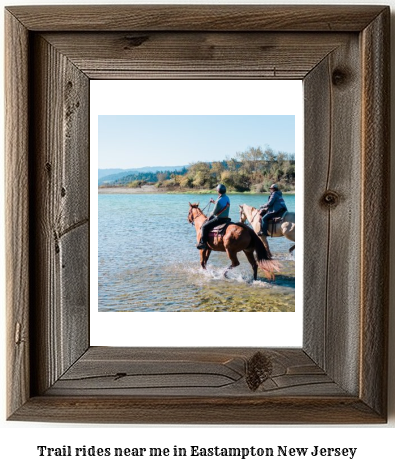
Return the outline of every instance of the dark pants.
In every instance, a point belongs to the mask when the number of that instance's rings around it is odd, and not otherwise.
[[[211,219],[209,219],[205,222],[204,223],[201,228],[201,239],[200,241],[207,244],[209,232],[215,228],[217,226],[226,223],[230,221],[230,218],[223,217],[223,218],[219,217],[219,218],[215,217]]]
[[[262,231],[265,236],[268,236],[268,229],[269,221],[277,217],[281,217],[286,211],[286,209],[281,209],[277,211],[265,214],[262,219],[261,223]]]

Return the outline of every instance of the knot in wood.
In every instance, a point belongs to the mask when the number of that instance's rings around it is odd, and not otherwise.
[[[327,190],[322,196],[320,201],[323,206],[328,207],[335,207],[339,204],[340,198],[339,194],[334,191],[330,190]]]
[[[115,381],[125,377],[127,376],[127,373],[116,373],[114,380],[115,380]]]
[[[345,70],[338,68],[337,68],[333,71],[332,76],[332,81],[333,85],[338,86],[342,86],[346,85],[348,81],[349,75]]]
[[[124,50],[128,50],[131,48],[139,47],[141,45],[149,39],[149,36],[140,36],[136,37],[130,36],[126,36],[125,38],[127,42],[127,44],[128,45],[124,46]]]
[[[271,375],[273,371],[273,365],[270,357],[263,353],[258,351],[247,361],[246,378],[246,382],[251,391],[256,391],[262,383],[268,379]]]

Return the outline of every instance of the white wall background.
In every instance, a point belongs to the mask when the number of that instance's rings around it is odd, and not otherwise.
[[[225,466],[229,469],[256,466],[260,468],[273,462],[279,469],[291,467],[295,469],[332,468],[337,465],[342,469],[368,467],[390,468],[394,461],[393,446],[395,439],[395,378],[394,374],[395,314],[395,288],[391,292],[390,337],[390,385],[389,424],[380,426],[286,426],[117,426],[51,425],[43,423],[13,423],[5,421],[5,388],[4,384],[5,354],[4,327],[5,323],[4,284],[5,275],[4,270],[4,192],[0,190],[0,329],[1,333],[0,366],[0,466],[4,468],[28,466],[33,469],[74,468],[84,468],[88,465],[96,468],[106,468],[110,465],[122,469],[138,468],[143,469],[158,465],[164,468],[193,468]],[[67,458],[50,458],[38,457],[36,447],[42,445],[50,447],[72,446],[121,447],[165,447],[198,445],[209,447],[214,445],[233,447],[275,447],[279,445],[294,447],[358,447],[356,454],[353,460],[342,457],[332,458],[306,458],[290,457],[276,460],[199,458],[183,460],[171,458],[130,460],[126,458],[115,460],[103,457]],[[129,2],[120,0],[113,2],[97,0],[87,1],[49,1],[1,0],[1,24],[3,24],[3,5],[81,4],[142,3],[160,4],[185,3],[170,0]],[[324,4],[388,4],[394,11],[392,15],[392,27],[394,23],[395,0],[383,1],[332,1],[328,2],[303,0],[299,1],[283,1],[269,0],[269,4]],[[225,4],[265,4],[261,1],[219,1],[205,2],[196,1],[190,3]],[[395,266],[394,241],[391,250],[391,286]],[[4,127],[3,123],[0,127],[0,137],[3,142]],[[392,118],[392,137],[394,140],[395,119]],[[3,164],[0,164],[0,177],[3,182]],[[0,44],[0,52],[3,65],[3,44]],[[395,204],[393,191],[391,199],[393,209]],[[394,169],[392,171],[392,181],[395,187]],[[394,65],[392,65],[392,83],[394,80]],[[394,232],[394,220],[392,220],[392,239]],[[0,108],[4,109],[3,95]],[[391,50],[395,50],[393,37]]]
[[[98,221],[97,164],[99,159],[98,136],[98,116],[103,115],[128,115],[132,108],[135,115],[168,115],[171,108],[171,115],[212,115],[216,114],[233,115],[295,115],[295,147],[297,192],[295,200],[296,214],[296,225],[302,226],[303,215],[303,89],[301,80],[269,80],[265,81],[225,80],[157,80],[153,81],[103,80],[93,80],[90,84],[90,136],[91,166],[90,211],[91,216],[90,235],[91,312],[90,321],[90,346],[122,346],[199,347],[222,346],[239,347],[259,345],[267,347],[301,347],[303,335],[303,248],[303,233],[297,233],[295,259],[295,309],[291,312],[264,313],[260,312],[243,312],[243,322],[239,322],[240,312],[189,312],[187,316],[182,312],[142,312],[116,312],[116,323],[112,312],[98,312]],[[220,327],[227,324],[226,332]],[[286,332],[281,325],[287,325]],[[251,332],[251,324],[256,326]],[[146,96],[151,97],[148,104]],[[174,103],[175,96],[180,98]],[[206,205],[203,198],[201,205]],[[123,326],[120,332],[119,324]]]

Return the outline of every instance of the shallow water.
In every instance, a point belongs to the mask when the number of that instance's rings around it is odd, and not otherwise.
[[[196,248],[196,230],[187,221],[189,202],[200,202],[202,209],[208,202],[211,195],[171,194],[99,194],[99,311],[164,311],[234,311],[287,312],[295,310],[295,264],[293,255],[289,255],[288,250],[293,243],[283,238],[270,238],[269,242],[274,258],[280,260],[282,267],[274,282],[269,282],[259,269],[257,282],[253,280],[252,270],[243,252],[239,254],[240,267],[228,272],[228,279],[222,275],[230,263],[225,253],[211,252],[207,270],[201,270],[199,262],[199,252]],[[257,207],[267,201],[267,195],[231,195],[231,217],[234,222],[239,220],[238,205],[244,203]],[[294,211],[294,196],[285,196],[288,209]]]

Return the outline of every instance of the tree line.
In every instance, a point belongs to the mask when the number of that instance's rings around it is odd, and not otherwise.
[[[116,181],[111,185],[135,187],[139,187],[144,184],[153,184],[157,187],[172,190],[210,190],[216,187],[218,183],[224,183],[230,191],[244,192],[248,191],[257,192],[267,192],[271,184],[278,183],[283,191],[295,191],[295,155],[284,152],[275,152],[269,146],[264,150],[260,147],[249,147],[245,152],[237,152],[235,156],[227,158],[222,161],[208,162],[198,161],[178,171],[167,171],[152,173],[133,173]]]

